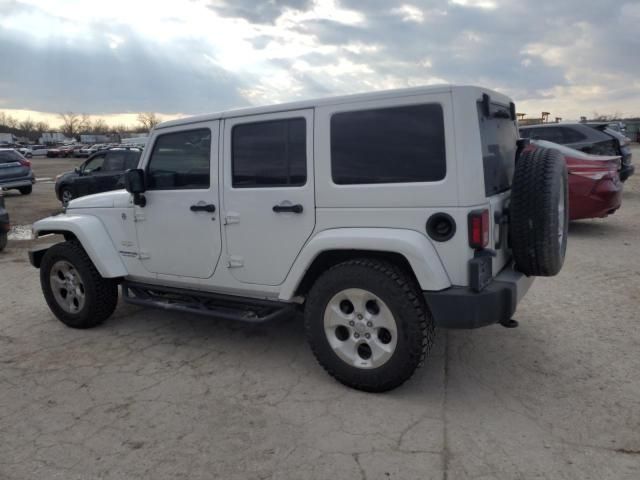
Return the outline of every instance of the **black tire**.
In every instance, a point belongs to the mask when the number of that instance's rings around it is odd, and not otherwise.
[[[411,377],[417,368],[421,366],[433,343],[435,330],[433,320],[415,280],[402,269],[389,262],[366,258],[347,261],[336,265],[325,272],[318,278],[308,295],[305,306],[305,327],[307,339],[316,358],[326,371],[340,382],[352,388],[369,392],[384,392],[398,387]],[[391,357],[378,367],[365,369],[354,366],[341,359],[331,346],[325,332],[324,318],[325,310],[334,296],[345,290],[354,288],[366,290],[382,300],[393,315],[397,329],[396,345]],[[348,335],[355,335],[355,327]]]
[[[74,198],[74,197],[73,193],[71,189],[67,187],[63,187],[60,191],[60,200],[63,206],[67,206],[69,201]],[[64,200],[66,199],[64,198],[69,198],[69,200]],[[69,197],[66,197],[66,195],[69,195]]]
[[[21,187],[18,189],[19,191],[22,195],[28,195],[32,193],[32,186],[28,186],[24,187]]]
[[[512,189],[510,211],[510,230],[512,251],[517,269],[528,276],[554,276],[561,270],[564,261],[567,243],[569,205],[568,198],[567,169],[563,155],[557,150],[538,147],[532,150],[525,151],[516,162]]]
[[[61,322],[72,328],[85,329],[99,325],[113,313],[117,305],[118,297],[117,281],[103,278],[99,273],[82,247],[77,241],[67,241],[53,246],[46,252],[41,262],[40,273],[41,286],[47,303],[52,311]],[[52,269],[59,261],[65,261],[72,265],[79,275],[82,283],[84,298],[84,305],[76,312],[72,313],[66,310],[57,300],[53,290],[50,278]]]
[[[7,232],[0,232],[0,252],[1,252],[5,249],[8,242],[8,236]]]

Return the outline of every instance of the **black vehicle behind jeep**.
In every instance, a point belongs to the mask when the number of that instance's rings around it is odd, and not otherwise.
[[[127,148],[114,148],[109,150],[100,151],[92,155],[74,171],[61,174],[56,179],[55,191],[58,199],[66,206],[71,199],[83,196],[117,189],[124,188],[122,176],[126,170],[137,167],[141,152],[139,149]]]
[[[555,124],[544,124],[519,127],[521,137],[536,140],[543,140],[563,145],[594,155],[621,156],[622,160],[620,172],[620,178],[623,182],[635,171],[631,161],[631,153],[630,149],[624,140],[625,136],[606,128],[606,124],[568,123],[559,123]]]

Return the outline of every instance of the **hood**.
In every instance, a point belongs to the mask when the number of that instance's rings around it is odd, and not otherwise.
[[[133,206],[131,196],[126,190],[116,190],[82,197],[70,201],[67,207],[67,210],[91,208],[125,208]]]

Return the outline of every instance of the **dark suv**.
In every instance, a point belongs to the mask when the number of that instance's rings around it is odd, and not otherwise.
[[[125,171],[137,167],[140,156],[142,150],[135,148],[113,148],[108,150],[96,152],[72,172],[63,173],[56,178],[55,192],[58,199],[66,206],[71,199],[83,196],[117,189],[124,188],[122,177]]]
[[[602,128],[602,124],[587,124],[583,123],[569,124],[561,124],[545,124],[520,127],[520,134],[522,138],[528,138],[534,140],[543,140],[567,146],[592,155],[618,156],[622,158],[620,173],[620,178],[623,182],[635,171],[631,161],[631,153],[624,141],[624,136],[607,128]]]

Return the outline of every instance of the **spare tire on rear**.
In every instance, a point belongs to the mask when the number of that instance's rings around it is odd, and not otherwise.
[[[522,153],[516,161],[511,197],[510,216],[510,225],[511,245],[516,268],[527,276],[554,276],[561,270],[566,252],[568,221],[568,197],[567,170],[564,157],[558,150],[536,147]]]

